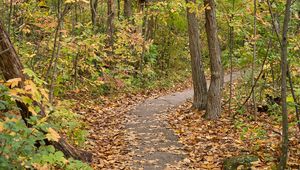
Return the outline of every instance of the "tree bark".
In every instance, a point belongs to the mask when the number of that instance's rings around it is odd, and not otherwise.
[[[25,75],[22,73],[23,67],[14,47],[13,46],[10,39],[8,35],[5,31],[2,23],[0,20],[0,69],[3,75],[5,80],[7,80],[15,78],[21,78],[21,83],[19,84],[20,88],[23,88],[25,79]],[[84,161],[86,161],[90,162],[92,158],[92,155],[86,151],[78,150],[66,142],[66,141],[63,136],[61,136],[58,142],[52,141],[46,141],[46,143],[53,145],[56,149],[62,151],[65,155],[65,156]],[[28,124],[27,120],[32,114],[28,109],[27,105],[19,101],[16,101],[17,105],[20,109],[20,111],[22,118],[28,127],[32,125]],[[43,111],[42,111],[40,116],[45,116]],[[42,106],[41,110],[43,110]]]
[[[10,35],[11,23],[12,19],[13,7],[13,0],[10,0],[9,10],[8,23],[8,35]]]
[[[108,37],[109,35],[108,43],[111,49],[112,54],[114,50],[113,51],[114,39],[113,37],[114,33],[114,26],[113,22],[114,18],[114,7],[113,9],[114,4],[114,0],[107,0],[107,16],[108,14],[107,21],[107,27]]]
[[[132,1],[130,0],[124,0],[124,17],[128,19],[129,18],[132,16]]]
[[[57,20],[57,24],[55,32],[53,45],[53,49],[50,61],[46,71],[45,78],[45,80],[49,82],[48,79],[50,75],[51,69],[52,71],[53,63],[55,58],[56,50],[57,52],[56,48],[57,50],[58,41],[57,43],[59,36],[60,32],[62,23],[64,19],[64,17],[67,13],[71,7],[70,5],[66,5],[62,13],[60,15],[58,12],[57,16],[58,14]]]
[[[287,39],[288,27],[290,19],[291,0],[286,0],[285,14],[284,19],[282,36],[281,49],[281,85],[282,113],[282,141],[281,154],[279,168],[281,170],[287,169],[286,168],[288,153],[288,122],[287,103],[286,99],[287,95],[287,84],[286,80],[287,80],[288,67],[287,63],[288,51],[287,46],[288,44]]]
[[[192,74],[193,84],[194,93],[193,100],[193,107],[199,110],[203,110],[206,109],[207,95],[207,85],[204,72],[201,56],[201,46],[199,36],[199,30],[198,32],[199,27],[198,22],[196,16],[196,14],[189,11],[190,10],[188,7],[187,12],[188,28],[189,40],[189,44],[191,59]],[[186,0],[187,3],[191,2],[195,4],[195,0]]]
[[[207,107],[205,117],[207,119],[216,119],[220,116],[221,112],[221,97],[223,82],[223,73],[221,61],[221,52],[218,38],[217,27],[216,17],[215,10],[215,4],[214,0],[204,0],[204,5],[206,6],[205,11],[206,20],[206,24],[205,24],[207,36],[209,51],[210,62],[211,76],[211,83],[208,92],[207,103]]]
[[[287,75],[289,82],[291,92],[295,105],[296,118],[299,131],[300,131],[300,114],[299,105],[295,92],[294,88],[293,83],[292,77],[289,65],[288,63],[287,70]]]
[[[230,17],[229,30],[229,49],[230,65],[230,86],[229,103],[229,113],[231,113],[231,103],[233,91],[233,58],[234,42],[234,27],[231,25],[234,19],[234,15],[232,13]],[[232,8],[234,12],[235,6],[235,1],[232,2]]]
[[[91,16],[91,20],[94,27],[95,29],[97,22],[96,20],[97,16],[97,12],[98,0],[90,0],[90,4]]]
[[[52,54],[53,59],[53,69],[52,74],[50,78],[49,94],[49,103],[52,105],[54,101],[54,86],[55,80],[57,76],[57,64],[60,52],[61,46],[62,33],[61,30],[63,26],[62,9],[61,11],[62,6],[62,2],[63,1],[59,0],[57,2],[57,15],[58,13],[57,23],[58,25],[56,30],[54,46]],[[52,66],[52,63],[50,63],[51,64]],[[57,42],[56,40],[57,38]],[[57,36],[59,37],[56,37]]]
[[[253,14],[254,18],[254,28],[253,33],[254,31],[253,47],[252,70],[251,77],[252,85],[253,89],[252,94],[253,110],[254,112],[255,122],[257,119],[257,108],[256,103],[255,88],[254,84],[255,78],[255,73],[256,65],[255,67],[256,57],[256,43],[257,27],[257,8],[256,1],[258,0],[254,0],[253,2],[254,6],[254,10]]]
[[[117,0],[117,16],[119,21],[120,19],[121,6],[119,5],[121,5],[120,2],[121,4],[120,0]]]

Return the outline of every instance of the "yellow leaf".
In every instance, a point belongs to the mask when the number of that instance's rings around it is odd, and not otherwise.
[[[15,118],[10,118],[6,117],[5,120],[5,122],[17,122],[19,120]]]
[[[36,116],[37,114],[35,110],[32,106],[29,106],[28,109],[32,114],[32,115]]]
[[[60,135],[53,129],[52,128],[48,128],[48,134],[46,134],[46,138],[49,140],[58,142],[60,138]]]
[[[88,3],[90,3],[90,1],[86,0],[81,0],[81,2]]]
[[[0,122],[0,131],[1,133],[4,129],[4,123],[2,122]]]
[[[74,0],[66,0],[65,3],[74,3],[76,1]]]
[[[205,156],[204,158],[208,161],[210,162],[214,160],[214,157],[212,156]]]
[[[47,102],[49,100],[48,96],[49,96],[47,91],[44,89],[39,89],[41,94],[46,100]]]
[[[12,90],[9,90],[9,94],[12,96],[17,96],[18,95],[18,91],[14,89],[10,89]]]
[[[11,79],[7,81],[8,85],[12,86],[10,87],[13,88],[15,87],[18,86],[19,82],[20,82],[23,80],[20,78],[13,78],[15,79]]]
[[[35,163],[33,164],[32,164],[35,169],[40,170],[46,170],[51,169],[47,166],[49,165],[43,165]]]

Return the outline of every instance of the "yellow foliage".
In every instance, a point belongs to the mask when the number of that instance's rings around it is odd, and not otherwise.
[[[55,141],[58,142],[60,138],[60,135],[52,128],[48,128],[48,133],[46,134],[46,138],[51,141]]]
[[[17,87],[20,81],[21,83],[22,79],[20,78],[16,78],[8,80],[6,84],[8,85],[6,86],[10,86],[12,88],[16,87],[16,85]]]

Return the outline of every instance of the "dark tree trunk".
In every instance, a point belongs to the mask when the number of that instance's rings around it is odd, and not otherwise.
[[[206,22],[205,26],[206,28],[207,37],[209,50],[210,63],[211,75],[211,83],[208,92],[207,103],[207,107],[206,111],[205,118],[210,119],[216,119],[220,116],[221,112],[221,97],[223,82],[223,73],[221,61],[221,52],[218,38],[217,27],[216,17],[215,10],[215,4],[214,0],[204,0],[204,5],[207,6],[205,10]]]
[[[131,17],[132,15],[132,1],[130,0],[124,0],[124,15],[126,19],[127,17],[127,19]]]
[[[201,46],[199,36],[199,30],[198,32],[199,27],[197,19],[195,13],[191,13],[188,8],[187,11],[188,26],[189,40],[189,46],[190,50],[191,58],[192,75],[194,92],[193,103],[193,107],[199,110],[203,110],[206,108],[207,96],[207,85],[204,72],[203,65],[201,59]],[[185,2],[191,2],[195,3],[195,0],[188,0]]]
[[[25,78],[24,74],[22,73],[23,67],[17,54],[12,44],[8,35],[4,30],[4,28],[1,21],[0,22],[0,69],[3,74],[5,80],[7,80],[15,78],[21,78],[22,80],[20,84],[20,88],[23,88],[24,84]],[[66,142],[66,140],[61,136],[58,142],[50,141],[46,141],[46,143],[52,144],[56,149],[61,151],[68,157],[73,157],[74,159],[78,159],[84,161],[91,161],[92,156],[91,155],[91,154],[85,151],[78,150]],[[23,119],[26,124],[26,125],[30,127],[30,124],[28,124],[27,120],[32,114],[28,109],[27,105],[19,101],[17,101],[17,105],[20,109],[20,112]],[[44,116],[44,112],[42,111],[40,116]],[[43,110],[42,108],[41,106],[41,110]]]

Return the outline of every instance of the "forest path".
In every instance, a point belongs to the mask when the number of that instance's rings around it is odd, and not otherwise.
[[[182,146],[178,141],[178,137],[173,132],[170,128],[166,119],[168,115],[167,109],[176,107],[184,103],[188,99],[193,97],[193,89],[187,89],[187,90],[152,99],[148,99],[143,103],[136,106],[133,110],[129,112],[129,116],[133,117],[127,124],[127,131],[130,139],[136,139],[131,141],[131,148],[128,148],[132,151],[133,159],[131,165],[133,169],[143,169],[147,170],[164,169],[176,169],[176,167],[181,167],[188,162],[183,161],[185,157],[185,153]],[[241,72],[239,71],[233,73],[233,81],[241,76]],[[230,74],[224,76],[225,83],[230,81]],[[207,83],[208,87],[210,83],[208,79]]]

